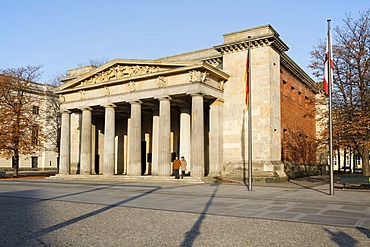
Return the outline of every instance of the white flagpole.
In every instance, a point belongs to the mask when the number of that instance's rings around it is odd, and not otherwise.
[[[249,90],[248,97],[248,190],[252,192],[252,116],[251,111],[252,109],[251,104],[252,106],[251,95],[251,61],[250,46],[251,36],[248,36],[248,92]]]
[[[329,149],[330,169],[330,195],[334,195],[334,188],[333,167],[333,139],[332,114],[332,72],[331,68],[332,60],[332,50],[330,24],[331,20],[329,19],[327,20],[328,24],[328,51],[327,66],[328,76],[328,80],[329,108]]]

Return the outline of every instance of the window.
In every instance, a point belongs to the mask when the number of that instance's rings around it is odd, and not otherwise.
[[[37,129],[33,129],[32,131],[31,142],[33,146],[34,146],[38,145],[38,141],[39,133]]]
[[[351,160],[349,155],[347,155],[346,158],[346,166],[350,166],[351,164]]]
[[[338,164],[337,160],[338,160],[337,156],[335,155],[333,155],[333,166],[337,166]]]
[[[38,157],[36,156],[32,156],[31,158],[31,162],[32,168],[37,168],[38,166]]]
[[[355,165],[357,168],[360,164],[361,166],[361,159],[360,155],[356,154],[355,157]]]
[[[32,111],[33,114],[35,115],[39,115],[39,107],[37,106],[33,106]]]

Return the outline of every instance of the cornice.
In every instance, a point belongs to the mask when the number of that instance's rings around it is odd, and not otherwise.
[[[252,37],[251,40],[251,49],[256,48],[268,46],[270,46],[279,53],[283,53],[289,49],[287,45],[278,37],[274,35],[264,35],[266,36]],[[223,54],[227,54],[242,51],[244,51],[248,49],[248,39],[244,39],[236,42],[228,43],[220,45],[214,47],[217,51],[223,55]]]
[[[223,57],[222,55],[218,55],[220,56],[211,57],[203,59],[201,60],[208,64],[214,66],[212,67],[216,67],[223,62]]]

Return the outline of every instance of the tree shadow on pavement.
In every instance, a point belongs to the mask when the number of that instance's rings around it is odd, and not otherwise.
[[[370,239],[370,230],[366,228],[360,227],[356,227],[357,230],[362,233]]]
[[[339,246],[353,247],[357,246],[358,242],[358,241],[346,233],[342,231],[339,231],[335,232],[330,230],[326,228],[324,228],[325,232],[326,232],[331,235],[331,240],[337,244]]]
[[[193,245],[193,243],[195,240],[200,234],[200,229],[201,225],[205,218],[210,206],[211,206],[213,200],[219,188],[219,184],[214,184],[210,186],[216,186],[215,189],[210,197],[210,198],[206,204],[205,208],[203,210],[200,214],[200,216],[189,231],[187,233],[186,231],[185,237],[180,246],[183,247],[189,247]]]

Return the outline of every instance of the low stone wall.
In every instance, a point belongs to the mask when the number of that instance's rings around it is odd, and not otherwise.
[[[328,173],[327,166],[326,164],[299,164],[288,162],[284,162],[284,170],[289,179],[299,178],[304,177],[319,175],[323,175]]]

